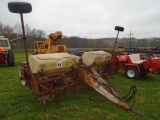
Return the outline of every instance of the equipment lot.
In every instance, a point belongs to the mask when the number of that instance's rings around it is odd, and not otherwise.
[[[148,74],[139,78],[138,80],[131,80],[125,77],[124,71],[118,71],[114,76],[114,78],[107,79],[110,85],[114,87],[121,95],[121,96],[125,96],[130,88],[131,84],[137,86],[137,93],[134,100],[129,103],[133,108],[136,112],[136,113],[127,112],[119,107],[91,88],[84,84],[82,84],[80,90],[76,92],[73,92],[69,98],[62,93],[58,93],[54,101],[51,102],[44,106],[40,104],[37,98],[34,94],[32,90],[27,87],[22,86],[19,79],[19,68],[21,62],[25,61],[25,55],[24,51],[14,51],[15,55],[15,60],[16,62],[14,67],[0,66],[0,119],[14,120],[21,119],[25,120],[32,119],[48,120],[59,119],[69,119],[67,120],[74,119],[90,120],[107,119],[127,119],[131,120],[140,119],[147,119],[145,120],[152,119],[160,119],[160,100],[159,102],[160,94],[160,74]],[[29,55],[33,53],[33,51],[29,51]]]

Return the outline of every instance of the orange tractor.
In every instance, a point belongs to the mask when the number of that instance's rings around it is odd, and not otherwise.
[[[83,81],[85,83],[110,100],[127,110],[129,111],[133,111],[132,108],[125,102],[130,100],[135,96],[136,88],[134,87],[133,86],[131,90],[132,94],[126,98],[121,97],[102,77],[101,74],[103,74],[100,69],[111,61],[111,54],[104,51],[90,51],[83,53],[82,57],[80,57],[70,54],[65,51],[60,51],[59,53],[59,49],[54,49],[58,51],[53,53],[48,51],[49,52],[42,52],[46,54],[37,54],[39,53],[38,49],[36,55],[32,55],[28,57],[25,32],[23,18],[23,13],[28,13],[32,11],[32,7],[30,3],[22,2],[11,2],[9,3],[8,4],[9,10],[14,13],[20,13],[21,21],[22,25],[24,45],[26,56],[26,62],[22,62],[20,69],[20,78],[22,85],[29,86],[34,92],[38,97],[40,101],[44,106],[48,100],[49,101],[54,100],[55,96],[58,92],[63,90],[66,93],[70,93],[70,89],[74,87],[76,87],[78,90],[80,85]],[[45,41],[40,45],[40,49],[49,50],[48,48],[55,39],[56,42],[56,39],[52,37],[51,39],[49,36],[49,39]],[[118,33],[123,29],[120,27],[116,27]],[[60,35],[58,38],[62,37]]]
[[[154,73],[160,73],[160,58],[156,56],[151,54],[152,55],[143,54],[145,55],[137,54],[128,54],[130,55],[124,54],[120,54],[114,53],[115,48],[117,41],[117,40],[116,38],[115,44],[113,49],[113,53],[112,57],[113,67],[111,67],[115,70],[113,71],[117,71],[118,69],[123,70],[125,71],[125,75],[129,78],[134,79],[136,79],[140,77],[140,75],[144,75],[151,72]]]
[[[144,75],[148,73],[160,73],[160,58],[156,56],[149,56],[137,54],[132,54],[128,55],[115,55],[114,60],[112,60],[116,63],[117,67],[117,71],[118,69],[123,70],[124,70],[127,77],[132,79],[136,79],[140,77],[140,75]]]

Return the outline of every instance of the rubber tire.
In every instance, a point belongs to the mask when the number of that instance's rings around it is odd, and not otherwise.
[[[138,79],[139,77],[139,73],[136,67],[128,67],[127,69],[126,67],[125,74],[126,76],[131,79]],[[129,76],[129,74],[130,74],[130,75]]]
[[[15,64],[14,52],[12,51],[8,51],[8,65],[10,66],[14,66]]]

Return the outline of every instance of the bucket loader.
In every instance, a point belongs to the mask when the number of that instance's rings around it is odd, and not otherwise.
[[[51,33],[48,37],[48,39],[44,41],[35,41],[34,44],[34,54],[44,54],[48,53],[63,52],[67,52],[67,48],[65,44],[64,46],[62,43],[62,32],[60,31],[56,31],[55,33]]]
[[[23,13],[27,13],[31,12],[32,8],[31,4],[30,3],[22,2],[12,2],[8,3],[9,10],[14,13],[20,13],[21,20],[23,33],[23,38],[25,46],[26,60],[26,62],[22,62],[20,69],[20,78],[22,85],[29,86],[34,92],[38,97],[40,101],[43,105],[45,105],[47,101],[51,101],[54,100],[55,96],[58,92],[63,90],[67,93],[70,93],[69,92],[72,87],[76,87],[78,90],[81,83],[82,81],[106,97],[110,100],[126,109],[126,110],[131,111],[133,111],[131,107],[125,103],[126,100],[119,96],[117,92],[102,78],[101,74],[103,74],[105,69],[101,69],[101,67],[106,67],[106,64],[110,63],[111,58],[111,54],[108,53],[103,51],[97,51],[87,52],[83,53],[82,57],[80,57],[63,52],[59,53],[60,52],[52,53],[40,54],[32,55],[28,58],[27,48],[26,43],[26,39],[23,18]],[[133,94],[128,98],[133,98],[135,94],[136,89],[132,90]]]

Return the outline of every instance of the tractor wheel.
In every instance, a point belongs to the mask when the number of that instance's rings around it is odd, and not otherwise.
[[[139,78],[139,74],[138,70],[134,67],[128,67],[125,71],[125,73],[128,78],[135,79]]]
[[[8,65],[10,66],[14,66],[15,64],[14,52],[12,51],[8,51]]]

